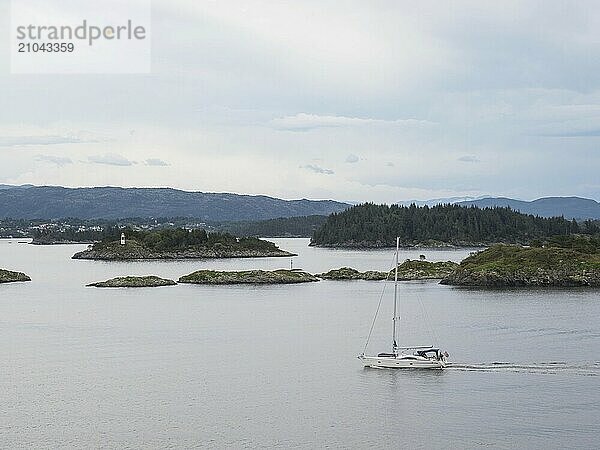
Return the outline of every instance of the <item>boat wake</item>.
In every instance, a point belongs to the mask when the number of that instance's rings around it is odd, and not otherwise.
[[[561,361],[553,361],[549,362],[522,363],[498,362],[472,364],[450,363],[445,367],[448,370],[488,372],[519,372],[543,374],[570,374],[582,376],[600,376],[600,361],[583,363],[572,363]]]

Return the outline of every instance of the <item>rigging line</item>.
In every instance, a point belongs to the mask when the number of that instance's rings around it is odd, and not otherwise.
[[[437,334],[434,329],[432,325],[431,319],[423,303],[420,290],[417,290],[417,295],[416,295],[419,303],[426,323],[427,323],[431,336],[434,340],[435,341],[431,344],[434,345],[438,345],[439,341]]]
[[[385,293],[385,290],[391,274],[391,269],[393,265],[395,260],[395,255],[390,265],[387,272],[388,273],[387,277],[384,281],[384,284],[382,292],[380,296],[378,304],[367,338],[363,351],[363,355],[365,354],[372,334],[376,321],[382,302],[383,297]]]

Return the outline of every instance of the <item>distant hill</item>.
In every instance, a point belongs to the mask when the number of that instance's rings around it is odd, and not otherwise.
[[[261,221],[251,221],[229,222],[214,225],[217,229],[228,232],[236,236],[280,237],[311,237],[316,229],[323,225],[327,221],[327,216],[321,215],[314,215],[310,216],[270,219]]]
[[[480,199],[460,202],[456,203],[463,206],[468,206],[473,205],[481,208],[498,206],[501,207],[509,207],[514,210],[527,214],[537,215],[541,217],[552,217],[563,216],[569,219],[600,219],[600,203],[595,200],[577,197],[548,197],[542,198],[532,201],[524,201],[507,198],[490,198]]]
[[[485,198],[487,198],[483,196],[479,197],[456,197],[438,198],[426,200],[406,200],[397,202],[398,205],[403,206],[409,206],[414,203],[417,206],[433,206],[443,204],[454,204],[462,202],[478,200]]]
[[[35,218],[50,219],[69,217],[88,219],[96,218],[115,219],[127,217],[192,217],[210,221],[224,221],[263,220],[284,217],[291,217],[317,215],[325,215],[347,209],[350,205],[330,200],[286,200],[265,196],[258,196],[223,193],[190,192],[168,188],[127,188],[113,187],[69,188],[50,186],[4,186],[0,190],[0,218],[31,219]]]

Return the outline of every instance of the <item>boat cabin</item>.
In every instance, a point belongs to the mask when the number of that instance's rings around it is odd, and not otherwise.
[[[415,351],[415,355],[430,359],[442,360],[443,355],[442,354],[439,348],[430,348],[428,349],[418,349]]]
[[[443,355],[440,349],[432,347],[402,347],[397,349],[401,351],[400,355],[397,353],[379,353],[377,356],[381,358],[396,358],[400,356],[404,359],[416,359],[419,357],[428,359],[433,360],[441,361],[443,359]],[[411,354],[405,354],[403,353],[408,350],[415,351]]]

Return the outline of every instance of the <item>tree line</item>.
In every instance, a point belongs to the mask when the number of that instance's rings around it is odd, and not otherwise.
[[[474,206],[442,205],[418,207],[414,205],[406,206],[365,203],[331,215],[323,225],[315,231],[311,240],[311,245],[328,246],[383,247],[394,246],[396,237],[400,237],[401,245],[446,243],[456,245],[483,245],[493,243],[528,243],[533,240],[555,235],[568,235],[578,233],[593,233],[599,231],[597,222],[587,221],[580,224],[573,220],[569,221],[561,217],[545,218],[520,213],[506,207],[498,207],[481,209]]]
[[[157,251],[168,251],[188,249],[193,247],[204,248],[243,250],[272,250],[277,248],[273,243],[253,237],[236,237],[228,233],[220,232],[208,232],[203,229],[170,228],[148,231],[139,231],[128,228],[122,229],[112,227],[112,233],[106,236],[94,246],[102,247],[120,239],[121,232],[125,234],[126,240],[132,240],[137,242],[149,249]]]

